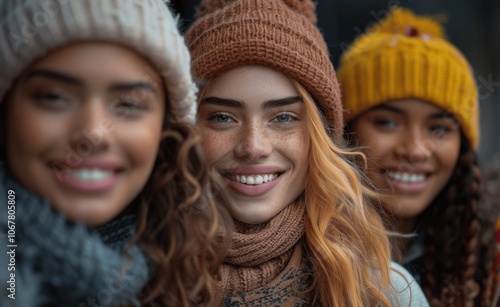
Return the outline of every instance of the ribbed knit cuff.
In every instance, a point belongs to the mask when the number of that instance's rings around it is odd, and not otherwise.
[[[72,43],[84,41],[101,41],[119,44],[130,47],[151,61],[150,70],[157,73],[164,78],[170,101],[173,122],[194,122],[196,110],[196,87],[190,77],[190,57],[183,38],[178,31],[177,24],[164,1],[158,0],[48,0],[44,1],[32,0],[1,0],[6,2],[0,4],[0,65],[0,101],[18,76],[34,61],[58,48]]]

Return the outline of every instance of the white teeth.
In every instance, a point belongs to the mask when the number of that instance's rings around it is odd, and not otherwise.
[[[70,172],[71,176],[79,180],[84,181],[97,181],[105,179],[112,176],[114,172],[110,171],[106,171],[98,169],[79,169]]]
[[[236,182],[237,182],[250,185],[258,185],[269,182],[278,177],[278,175],[268,174],[264,175],[257,175],[253,176],[247,175],[248,176],[242,175],[238,175],[234,176]]]
[[[423,182],[426,180],[426,176],[423,174],[400,173],[399,172],[397,173],[389,172],[388,175],[390,178],[404,183],[418,183]]]

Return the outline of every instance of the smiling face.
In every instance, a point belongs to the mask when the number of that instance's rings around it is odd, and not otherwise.
[[[91,226],[101,225],[116,217],[141,191],[150,175],[155,161],[159,145],[165,109],[165,93],[162,86],[153,81],[161,78],[148,72],[149,63],[133,51],[117,45],[98,43],[82,43],[68,46],[51,53],[27,69],[7,100],[6,129],[7,165],[14,176],[29,190],[50,201],[56,210],[66,215],[69,220],[83,222]]]
[[[368,157],[368,166],[367,175],[381,192],[388,192],[395,196],[383,202],[387,209],[398,218],[413,219],[428,206],[449,181],[457,161],[460,147],[460,127],[452,115],[433,105],[419,100],[401,100],[382,104],[363,113],[352,121],[349,126]]]
[[[307,164],[310,141],[306,123],[306,110],[301,98],[290,80],[280,72],[261,66],[243,66],[226,72],[215,79],[201,100],[199,108],[198,125],[202,134],[202,143],[212,172],[227,184],[228,202],[226,206],[235,220],[255,224],[268,221],[296,199],[305,190]]]

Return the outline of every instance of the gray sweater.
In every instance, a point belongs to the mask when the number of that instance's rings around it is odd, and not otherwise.
[[[423,307],[430,306],[422,290],[418,284],[407,270],[400,265],[394,262],[391,262],[391,282],[393,286],[391,289],[391,296],[390,298],[392,306],[396,306],[400,307],[407,306]]]

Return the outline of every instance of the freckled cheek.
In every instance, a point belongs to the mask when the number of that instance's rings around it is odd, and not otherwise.
[[[285,152],[289,154],[292,161],[296,166],[302,167],[307,165],[307,161],[309,157],[310,141],[310,137],[309,133],[307,129],[300,129],[302,130],[292,131],[284,135],[280,134],[275,136],[275,144]]]
[[[226,135],[222,133],[201,133],[202,145],[208,164],[210,165],[214,164],[219,159],[234,146],[234,138]]]

